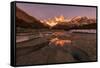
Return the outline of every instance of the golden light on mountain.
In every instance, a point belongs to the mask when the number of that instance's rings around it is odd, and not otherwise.
[[[63,22],[64,21],[64,17],[65,16],[61,15],[57,17],[55,17],[55,21],[58,21]]]
[[[61,15],[47,20],[41,20],[42,23],[45,23],[51,27],[55,26],[57,24],[65,21],[65,19],[63,15]]]
[[[58,22],[52,22],[54,21],[50,22],[46,22],[46,24],[47,24],[51,27],[55,26],[57,23]]]
[[[77,26],[75,25],[79,26],[82,25],[86,25],[94,23],[96,23],[96,19],[92,19],[87,17],[88,16],[82,16],[84,17],[80,16],[76,16],[71,18],[66,18],[62,15],[58,16],[56,16],[52,18],[41,20],[41,24],[42,23],[46,26],[50,28],[50,29],[55,26],[58,25],[56,28],[59,28],[59,25],[64,26],[67,26],[65,25],[73,27],[74,25]],[[64,27],[66,28],[68,27]],[[62,28],[62,27],[61,26],[61,28]]]

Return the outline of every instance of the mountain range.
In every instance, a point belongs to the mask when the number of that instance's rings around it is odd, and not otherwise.
[[[86,16],[82,17],[81,16],[77,16],[75,17],[74,17],[68,21],[61,22],[59,23],[55,26],[52,28],[60,29],[58,28],[63,29],[96,29],[96,19],[95,18],[91,19],[93,18],[87,18]]]
[[[20,9],[21,8],[16,7],[16,27],[24,28],[28,28],[35,29],[45,28],[49,29],[51,27],[53,29],[63,29],[67,30],[72,29],[96,29],[96,19],[94,18],[89,18],[85,16],[81,17],[83,16],[77,16],[70,19],[65,19],[64,16],[55,17],[52,19],[47,20],[43,21],[39,20],[32,16],[31,16],[27,13]]]

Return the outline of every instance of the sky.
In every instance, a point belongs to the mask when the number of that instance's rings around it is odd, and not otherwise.
[[[53,17],[62,15],[67,18],[71,18],[77,16],[86,16],[92,18],[96,18],[96,7],[89,7],[75,6],[67,6],[53,5],[38,4],[24,3],[17,3],[16,6],[24,11],[28,14],[40,20],[52,18]]]

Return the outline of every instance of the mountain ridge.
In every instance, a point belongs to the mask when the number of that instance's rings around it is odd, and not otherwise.
[[[16,9],[16,26],[18,27],[31,28],[43,28],[44,26],[41,22],[34,17],[33,17],[29,15],[25,12],[19,8],[17,6]]]

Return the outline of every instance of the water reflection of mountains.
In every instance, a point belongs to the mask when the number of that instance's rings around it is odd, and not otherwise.
[[[49,29],[49,26],[45,25],[44,24],[40,22],[41,21],[36,19],[36,18],[29,15],[27,13],[20,9],[16,7],[16,25],[17,27],[28,28],[37,28],[35,29],[40,28],[38,29],[42,28],[46,28]],[[51,28],[54,29],[66,29],[64,30],[73,29],[96,29],[96,20],[94,19],[86,19],[88,18],[84,19],[84,17],[80,18],[82,19],[71,20],[70,22],[59,22],[61,23],[57,22],[59,23]]]
[[[68,34],[62,32],[58,32],[51,34],[56,37],[54,38],[55,37],[50,37],[49,39],[49,36],[45,37],[47,36],[39,38],[30,40],[28,41],[17,43],[17,60],[18,62],[16,63],[26,64],[28,63],[33,64],[31,62],[32,61],[34,65],[35,63],[39,63],[41,61],[43,63],[54,63],[69,62],[74,62],[78,61],[76,62],[85,61],[93,61],[97,60],[95,58],[96,51],[95,50],[95,45],[96,41],[95,38],[96,40],[95,34],[74,34],[74,35],[71,33],[72,34],[68,33],[70,34],[66,33]],[[40,42],[35,42],[38,40]],[[27,58],[27,56],[30,57],[30,58]],[[23,56],[24,58],[24,59],[22,58]],[[33,45],[36,44],[38,45]],[[40,57],[41,55],[41,59]],[[28,59],[32,59],[30,60]],[[19,46],[21,47],[18,47]],[[19,61],[20,60],[22,61]]]

